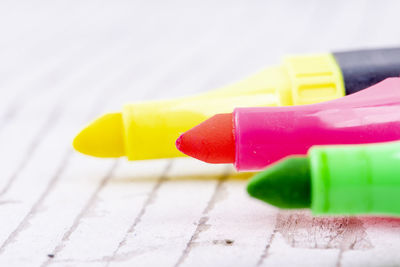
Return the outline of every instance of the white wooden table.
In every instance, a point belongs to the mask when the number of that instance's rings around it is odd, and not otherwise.
[[[400,1],[200,1],[196,3],[185,1],[48,1],[19,1],[5,0],[0,2],[0,266],[400,266],[400,219],[384,218],[313,218],[305,211],[281,211],[248,197],[245,192],[247,174],[235,174],[230,166],[211,166],[189,159],[130,162],[123,160],[104,160],[82,156],[71,149],[72,138],[83,125],[106,111],[119,110],[124,102],[170,97],[204,91],[235,81],[266,66],[277,63],[282,55],[289,53],[319,52],[357,48],[400,45]]]

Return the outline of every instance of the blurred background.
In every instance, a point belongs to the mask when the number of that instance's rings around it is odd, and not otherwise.
[[[272,1],[92,1],[21,1],[3,0],[0,4],[0,112],[2,120],[29,102],[33,102],[46,93],[48,101],[55,101],[69,94],[70,98],[61,100],[73,104],[73,94],[92,89],[94,93],[110,90],[118,94],[111,107],[119,110],[122,102],[175,96],[208,90],[236,81],[266,66],[279,62],[284,54],[337,51],[360,48],[400,45],[400,1],[369,1],[365,0],[345,1],[292,0]],[[30,111],[46,114],[39,106]]]

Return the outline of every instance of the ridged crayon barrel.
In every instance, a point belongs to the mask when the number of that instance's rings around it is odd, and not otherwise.
[[[235,167],[239,170],[259,170],[276,161],[288,155],[305,155],[311,146],[316,145],[343,144],[361,144],[400,140],[400,78],[389,78],[377,84],[357,93],[338,99],[322,103],[300,106],[282,107],[240,108],[234,109],[235,153]]]
[[[347,215],[364,214],[369,214],[400,215],[400,142],[389,142],[380,144],[353,146],[339,146],[313,147],[310,151],[309,155],[311,167],[311,209],[314,215],[341,214]]]

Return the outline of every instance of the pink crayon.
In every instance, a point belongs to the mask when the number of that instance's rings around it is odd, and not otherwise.
[[[310,147],[314,145],[355,144],[360,144],[392,141],[400,139],[400,78],[389,78],[377,84],[359,92],[334,100],[317,104],[298,106],[247,108],[236,108],[232,114],[217,115],[202,123],[185,133],[179,138],[178,147],[184,153],[207,162],[220,163],[234,163],[237,170],[259,170],[276,161],[288,155],[305,155]],[[199,135],[200,132],[212,133],[213,131],[218,134]],[[226,127],[226,120],[232,127]],[[231,157],[225,153],[232,153]]]

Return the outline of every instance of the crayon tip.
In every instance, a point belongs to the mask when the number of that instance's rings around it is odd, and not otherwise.
[[[224,114],[217,114],[181,135],[176,141],[176,147],[183,153],[197,159],[210,163],[233,163],[235,160],[235,146],[233,130],[233,117],[231,113]]]
[[[95,120],[78,134],[73,141],[73,147],[80,152],[91,156],[102,157],[119,157],[125,155],[124,144],[124,130],[122,117],[122,113],[109,113]]]
[[[255,175],[249,182],[247,186],[248,193],[253,197],[259,199],[277,207],[286,209],[301,208],[309,208],[311,205],[310,186],[311,187],[310,169],[308,157],[289,157],[289,158],[282,160],[263,171]]]

